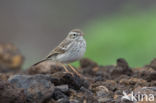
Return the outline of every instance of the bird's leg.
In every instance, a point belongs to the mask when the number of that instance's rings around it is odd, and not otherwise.
[[[64,64],[60,63],[63,67],[66,73],[67,71],[69,74],[69,71]]]
[[[61,63],[60,63],[63,67],[65,71],[66,72],[71,74],[72,76],[73,74],[73,73],[69,71],[65,65]]]
[[[82,76],[77,70],[76,71],[74,67],[69,64],[68,65],[78,76],[82,77]]]

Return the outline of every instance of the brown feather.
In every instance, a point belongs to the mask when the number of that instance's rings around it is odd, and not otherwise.
[[[47,59],[50,58],[55,55],[56,56],[58,54],[60,54],[64,53],[69,49],[68,46],[72,41],[67,40],[67,38],[65,39],[54,49],[50,52],[48,56],[46,56]]]
[[[43,62],[48,60],[49,59],[44,59],[32,65],[33,66],[35,66]]]

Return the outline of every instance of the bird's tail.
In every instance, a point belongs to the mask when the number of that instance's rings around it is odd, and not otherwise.
[[[41,60],[38,62],[32,65],[33,66],[35,66],[45,61],[50,60],[48,59],[44,59],[42,60]]]

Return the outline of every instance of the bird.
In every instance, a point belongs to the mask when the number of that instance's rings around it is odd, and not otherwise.
[[[51,51],[50,52],[45,58],[38,62],[33,65],[34,66],[45,61],[50,60],[54,62],[56,62],[61,63],[67,73],[68,72],[70,71],[66,68],[65,64],[67,64],[76,74],[80,76],[80,74],[68,63],[72,63],[72,62],[80,60],[84,55],[86,51],[86,40],[84,38],[84,33],[79,29],[74,29],[72,30],[71,30],[62,42],[55,48]]]

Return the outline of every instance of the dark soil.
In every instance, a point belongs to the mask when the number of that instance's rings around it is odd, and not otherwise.
[[[23,60],[19,61],[16,60],[16,65],[16,66],[9,64],[15,61],[7,62],[15,55],[19,55],[17,56],[24,57],[19,53],[12,53],[12,55],[10,50],[10,58],[6,58],[6,64],[5,62],[3,52],[0,52],[0,93],[0,103],[156,103],[156,97],[152,102],[146,101],[144,97],[142,101],[137,100],[133,101],[132,99],[123,98],[124,93],[131,97],[130,93],[133,91],[136,95],[137,93],[148,94],[152,94],[156,96],[156,59],[153,59],[150,64],[143,67],[137,68],[131,68],[128,64],[124,58],[117,59],[116,65],[101,66],[94,62],[89,59],[83,58],[85,59],[80,60],[80,67],[75,69],[83,76],[76,75],[68,66],[67,68],[72,72],[70,73],[65,72],[63,68],[60,64],[49,61],[44,62],[34,67],[31,67],[23,72],[20,68]],[[13,52],[17,52],[15,48]]]

